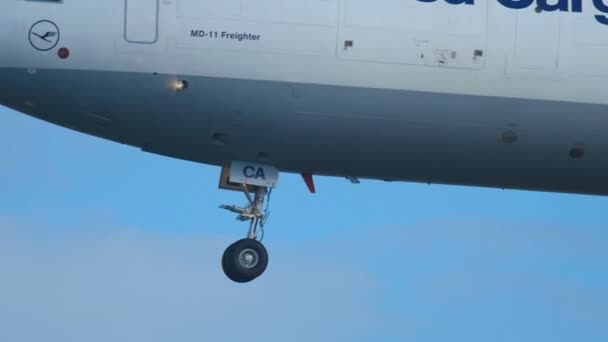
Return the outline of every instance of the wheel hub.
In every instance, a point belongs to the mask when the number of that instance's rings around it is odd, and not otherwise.
[[[259,256],[258,254],[255,250],[247,248],[249,249],[245,249],[239,253],[239,257],[238,258],[240,266],[246,269],[252,269],[257,266],[257,265],[259,261]]]

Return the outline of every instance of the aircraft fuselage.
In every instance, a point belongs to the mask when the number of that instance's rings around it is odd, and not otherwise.
[[[337,176],[607,195],[608,141],[603,131],[608,125],[608,98],[605,93],[605,80],[608,75],[608,26],[602,21],[608,10],[601,2],[560,1],[557,6],[541,1],[248,0],[128,0],[30,1],[21,0],[0,2],[0,104],[21,112],[75,130],[137,147],[148,152],[209,164],[224,165],[234,159],[272,164],[282,171]]]

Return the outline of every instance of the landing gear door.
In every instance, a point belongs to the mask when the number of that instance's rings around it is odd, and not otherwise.
[[[229,181],[233,183],[271,188],[276,188],[278,181],[278,169],[272,166],[239,161],[232,161],[230,168]]]
[[[159,0],[125,0],[125,40],[130,43],[149,44],[154,44],[158,39],[158,32]]]

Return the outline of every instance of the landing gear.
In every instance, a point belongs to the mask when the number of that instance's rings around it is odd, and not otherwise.
[[[224,253],[222,260],[222,264],[223,270],[227,277],[236,282],[241,283],[247,283],[261,276],[267,267],[268,261],[268,254],[265,248],[257,238],[263,238],[263,228],[269,213],[268,209],[263,208],[266,197],[270,198],[270,192],[267,187],[257,186],[251,187],[243,186],[243,190],[249,203],[248,207],[240,207],[232,205],[223,205],[219,207],[239,215],[236,218],[241,221],[250,221],[250,227],[246,238],[238,241],[228,247]],[[252,198],[250,190],[254,192],[254,197]]]

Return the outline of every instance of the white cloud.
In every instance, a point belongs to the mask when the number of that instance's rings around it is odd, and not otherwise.
[[[0,341],[234,341],[251,340],[280,341],[395,340],[436,341],[455,340],[478,341],[498,340],[511,341],[567,340],[604,341],[607,337],[608,280],[600,274],[608,267],[605,236],[596,231],[558,227],[473,222],[381,228],[330,241],[310,241],[299,243],[270,240],[271,262],[267,274],[252,284],[236,285],[223,278],[218,259],[231,238],[216,236],[154,234],[126,228],[69,229],[58,232],[0,217]]]
[[[225,239],[201,236],[170,236],[149,234],[132,230],[113,230],[107,233],[77,234],[71,233],[55,236],[3,219],[0,224],[0,268],[2,275],[0,286],[0,341],[179,341],[219,341],[260,340],[283,341],[339,340],[366,334],[366,330],[373,329],[374,317],[370,317],[371,309],[363,298],[371,283],[367,275],[345,265],[333,264],[317,257],[297,256],[284,249],[277,251],[266,276],[249,285],[236,285],[225,279],[219,265],[219,259],[226,243]]]

